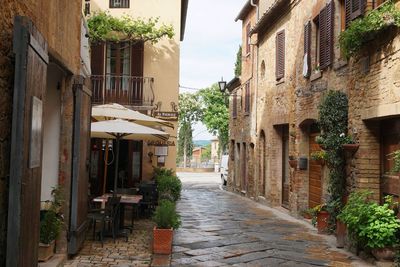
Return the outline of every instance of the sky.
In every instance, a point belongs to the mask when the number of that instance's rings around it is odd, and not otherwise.
[[[241,21],[235,22],[234,20],[247,0],[189,0],[189,2],[184,40],[181,45],[180,86],[192,88],[205,88],[220,80],[222,76],[228,83],[234,76],[234,66],[236,59],[236,54],[241,43]],[[200,123],[194,125],[193,140],[208,140],[212,138],[211,134],[207,132],[206,127]],[[192,92],[194,91],[181,88],[179,92]]]

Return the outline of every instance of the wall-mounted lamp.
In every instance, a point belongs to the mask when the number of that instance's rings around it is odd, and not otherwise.
[[[151,150],[149,153],[148,151],[149,162],[152,163],[153,152],[152,154]]]

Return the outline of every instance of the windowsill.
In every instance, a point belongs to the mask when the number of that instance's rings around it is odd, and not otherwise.
[[[285,82],[284,78],[282,78],[276,81],[276,85],[283,84]]]
[[[232,116],[232,119],[237,119],[237,118],[236,114],[235,116]]]
[[[250,112],[244,112],[243,116],[244,115],[245,116],[249,116],[250,114]]]
[[[250,57],[251,53],[250,52],[246,54],[245,57]]]
[[[322,72],[320,71],[316,71],[318,72],[313,72],[310,76],[310,81],[314,81],[321,78],[322,76]]]
[[[333,68],[335,71],[339,70],[344,67],[348,65],[348,61],[344,59],[339,59],[338,61],[334,63]]]

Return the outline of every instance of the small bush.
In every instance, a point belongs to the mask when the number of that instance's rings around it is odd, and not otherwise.
[[[180,199],[181,194],[182,184],[178,177],[173,175],[171,176],[162,176],[158,177],[157,182],[157,189],[159,196],[163,197],[168,196],[172,197],[173,201],[176,201]]]
[[[175,203],[167,200],[161,200],[154,213],[153,220],[156,224],[157,228],[164,229],[171,229],[169,228],[177,229],[180,227],[181,223],[179,214],[177,214],[176,209]]]
[[[174,175],[174,171],[172,169],[168,169],[159,167],[154,167],[153,172],[153,176],[156,180],[157,181],[160,177],[167,176],[172,176]]]

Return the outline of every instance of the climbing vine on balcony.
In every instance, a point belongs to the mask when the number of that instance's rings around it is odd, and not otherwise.
[[[339,91],[330,90],[325,97],[319,106],[319,119],[318,123],[321,130],[321,134],[316,140],[326,152],[325,158],[328,167],[330,171],[329,176],[328,188],[329,198],[327,202],[327,209],[331,215],[330,218],[331,229],[334,229],[336,221],[336,217],[341,209],[341,202],[345,187],[345,159],[342,144],[346,143],[345,133],[347,133],[348,123],[348,99],[346,94]]]
[[[174,36],[174,30],[172,25],[163,24],[158,27],[158,18],[150,18],[146,21],[141,19],[135,19],[130,16],[125,15],[120,18],[111,16],[108,12],[97,12],[88,19],[89,35],[91,42],[114,41],[142,41],[144,42],[149,41],[154,44],[158,42],[161,38],[166,37],[170,39]]]
[[[359,18],[350,23],[347,29],[340,34],[339,39],[340,46],[342,51],[344,55],[348,58],[355,55],[366,43],[370,41],[376,37],[378,33],[390,26],[400,27],[400,10],[397,9],[393,0],[388,0],[378,8],[371,11],[361,18]]]

